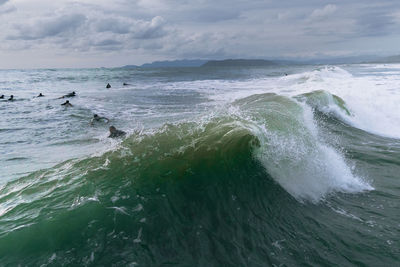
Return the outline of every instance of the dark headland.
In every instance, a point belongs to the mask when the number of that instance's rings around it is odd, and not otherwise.
[[[242,67],[246,67],[269,66],[287,64],[299,64],[295,62],[280,60],[275,60],[253,59],[227,59],[223,60],[184,60],[162,61],[156,61],[151,63],[147,63],[139,66],[135,65],[126,65],[121,68],[157,68],[180,67]]]
[[[380,63],[400,63],[400,54],[395,56],[385,57],[371,56],[339,57],[326,58],[307,60],[279,60],[249,59],[236,59],[214,60],[190,59],[163,61],[157,61],[150,63],[146,63],[142,65],[128,65],[121,67],[126,69],[135,68],[152,68],[197,67],[256,67],[280,65],[307,65],[314,64],[318,65],[329,64],[345,64]]]
[[[162,61],[157,61],[150,63],[146,63],[142,65],[139,66],[135,65],[128,65],[122,67],[124,68],[156,68],[177,67],[199,67],[206,63],[208,61],[206,60],[196,60],[198,59],[191,60],[186,59],[182,60]]]
[[[225,60],[211,60],[202,65],[202,66],[207,67],[249,67],[264,66],[268,66],[277,65],[277,62],[272,61],[268,60],[256,59],[227,59]]]

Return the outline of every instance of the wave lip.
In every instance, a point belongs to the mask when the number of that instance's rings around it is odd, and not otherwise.
[[[314,91],[296,96],[294,97],[297,99],[304,102],[313,108],[325,113],[332,113],[339,116],[343,118],[347,118],[349,116],[353,116],[352,112],[347,106],[343,99],[335,95],[323,90]]]
[[[266,170],[287,192],[300,201],[307,200],[317,202],[334,192],[347,192],[352,193],[373,189],[370,185],[358,177],[354,175],[343,157],[340,153],[322,142],[318,137],[318,130],[314,122],[313,115],[310,108],[289,98],[273,94],[253,95],[237,102],[246,116],[252,120],[257,130],[256,135],[260,140],[260,147],[257,153],[257,157],[264,166]]]

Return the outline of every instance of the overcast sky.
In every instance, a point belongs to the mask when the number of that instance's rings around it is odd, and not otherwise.
[[[336,1],[314,0],[118,0],[111,1],[101,0],[0,0],[0,68],[82,67],[109,67],[171,59],[276,58],[306,58],[336,56],[371,55],[385,55],[400,54],[400,0],[340,0]]]

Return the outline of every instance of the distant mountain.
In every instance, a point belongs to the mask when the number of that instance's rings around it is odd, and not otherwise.
[[[180,67],[252,67],[263,66],[286,65],[320,64],[348,64],[371,63],[400,63],[400,55],[381,58],[369,55],[370,56],[359,56],[335,58],[325,58],[306,60],[281,60],[275,59],[271,60],[255,59],[237,59],[215,60],[186,60],[160,61],[156,61],[151,63],[147,63],[140,66],[134,65],[126,65],[121,68],[157,68]]]
[[[205,60],[175,60],[173,61],[156,61],[151,63],[147,63],[140,66],[140,67],[145,68],[154,68],[173,67],[198,67],[202,65],[207,61]]]
[[[140,66],[134,65],[126,65],[121,68],[129,69],[133,68],[137,68]]]
[[[142,65],[139,66],[135,65],[128,65],[121,67],[124,68],[157,68],[178,67],[199,67],[204,64],[208,60],[174,60],[172,61],[157,61],[150,63],[146,63]]]
[[[261,66],[268,66],[277,65],[278,63],[274,61],[258,59],[227,59],[225,60],[211,60],[202,65],[204,67],[242,67]]]
[[[274,60],[252,59],[228,59],[224,60],[184,60],[162,61],[157,61],[150,63],[146,63],[140,66],[134,65],[128,65],[121,67],[126,69],[135,68],[156,68],[179,67],[200,67],[204,66],[209,67],[211,66],[216,67],[238,67],[242,66],[245,67],[281,65],[286,65],[301,64],[301,62],[290,61],[286,60]]]

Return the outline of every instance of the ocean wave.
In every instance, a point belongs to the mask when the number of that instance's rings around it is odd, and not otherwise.
[[[205,119],[200,122],[189,122],[177,124],[167,124],[152,133],[131,135],[116,149],[102,155],[80,160],[71,160],[56,166],[52,169],[40,171],[7,184],[0,193],[0,200],[6,207],[9,188],[21,188],[19,194],[23,195],[26,189],[34,187],[42,188],[49,181],[69,180],[86,179],[108,176],[108,173],[118,173],[117,177],[124,176],[135,177],[135,181],[153,179],[157,177],[168,177],[173,180],[182,178],[193,169],[201,172],[209,166],[216,168],[222,167],[226,168],[238,164],[235,160],[255,160],[263,165],[266,175],[271,177],[296,199],[318,201],[333,192],[357,192],[372,188],[364,181],[352,173],[342,155],[319,139],[318,132],[311,110],[306,106],[290,98],[273,94],[262,94],[248,97],[234,102],[231,109],[224,114]],[[349,112],[338,98],[327,96],[337,102],[342,112]],[[318,92],[311,96],[322,96],[324,100],[327,94]],[[48,193],[39,193],[40,198]],[[34,200],[34,195],[28,198]]]
[[[353,182],[362,189],[362,182],[352,175],[340,154],[319,141],[317,135],[311,112],[304,106],[289,98],[273,94],[254,95],[237,101],[233,105],[235,112],[206,120],[200,123],[196,122],[190,122],[178,124],[167,124],[153,133],[141,135],[133,135],[122,143],[122,147],[115,151],[106,153],[100,157],[96,157],[83,160],[71,167],[75,171],[67,176],[82,176],[80,165],[88,164],[83,173],[89,173],[100,162],[106,158],[119,164],[124,163],[117,170],[134,170],[137,175],[142,176],[142,170],[145,174],[144,166],[156,165],[150,169],[153,173],[147,177],[170,176],[176,177],[183,176],[179,171],[185,171],[184,166],[191,168],[201,162],[224,162],[231,165],[234,159],[246,154],[248,158],[253,152],[264,165],[267,173],[274,173],[278,183],[282,183],[283,187],[296,197],[309,197],[314,200],[318,200],[328,192],[352,187]],[[306,191],[313,191],[313,184],[318,184],[326,184],[326,188],[316,195]],[[59,176],[56,170],[60,167],[56,167],[51,171],[47,171],[45,177]],[[331,180],[339,177],[345,176],[349,180],[337,181],[337,189]],[[314,181],[310,182],[299,180],[302,176],[313,177]],[[33,173],[28,179],[36,180],[37,174]],[[304,188],[302,192],[298,192],[298,188]],[[333,167],[332,161],[339,165]]]

